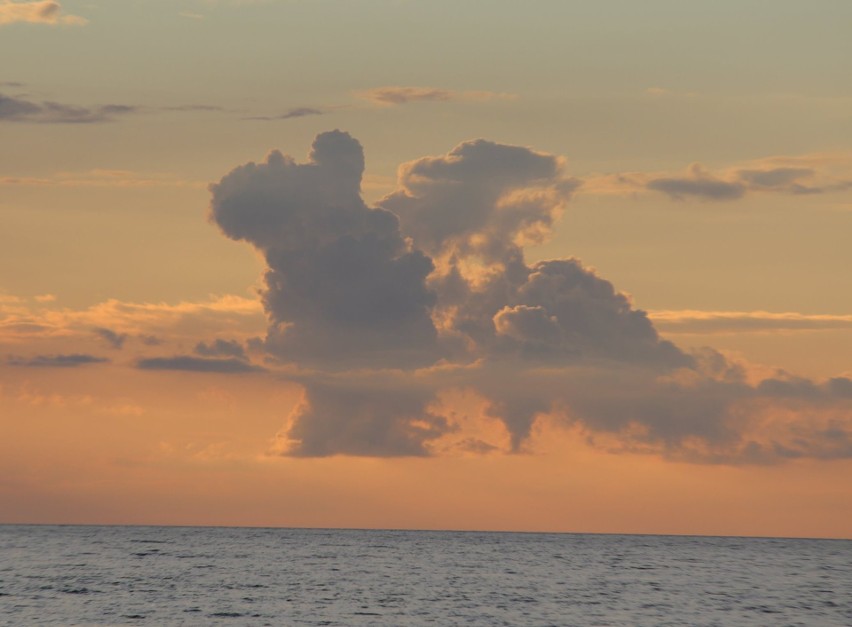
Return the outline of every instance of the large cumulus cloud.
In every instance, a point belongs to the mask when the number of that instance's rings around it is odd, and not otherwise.
[[[430,314],[436,295],[426,287],[426,278],[434,268],[431,260],[402,237],[397,217],[387,210],[367,207],[359,194],[365,159],[360,144],[346,133],[335,131],[317,136],[307,163],[299,164],[275,150],[263,163],[239,166],[212,187],[211,217],[231,238],[247,241],[263,253],[268,267],[265,276],[264,304],[270,320],[266,349],[282,360],[327,367],[424,365],[435,360],[437,335]]]
[[[271,359],[288,365],[292,377],[304,386],[304,398],[280,435],[281,451],[295,455],[424,455],[443,450],[454,437],[470,443],[452,410],[439,400],[455,389],[481,398],[481,415],[502,421],[510,450],[523,452],[540,417],[582,430],[591,442],[606,449],[654,452],[675,459],[709,462],[770,462],[799,457],[832,458],[852,456],[852,382],[842,376],[824,384],[781,374],[763,380],[711,349],[688,354],[660,337],[648,316],[592,269],[573,257],[527,263],[523,246],[546,239],[577,185],[563,159],[526,148],[478,140],[463,143],[445,155],[415,160],[399,167],[399,189],[369,208],[359,194],[365,159],[360,144],[343,131],[319,134],[305,164],[273,151],[263,163],[239,166],[212,187],[211,218],[229,237],[251,243],[265,258],[263,300],[269,323],[263,346]],[[789,184],[800,172],[749,175],[753,185]],[[495,443],[476,438],[478,450],[494,450]]]

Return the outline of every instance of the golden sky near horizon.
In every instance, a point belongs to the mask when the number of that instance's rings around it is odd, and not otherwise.
[[[371,0],[120,0],[112,2],[0,0],[0,497],[0,523],[210,524],[852,537],[852,41],[852,6],[844,2],[558,2]]]

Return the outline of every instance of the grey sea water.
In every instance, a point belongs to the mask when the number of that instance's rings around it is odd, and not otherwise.
[[[830,540],[455,532],[80,526],[8,526],[0,526],[0,624],[119,625],[574,625],[772,625],[852,626],[852,541]]]

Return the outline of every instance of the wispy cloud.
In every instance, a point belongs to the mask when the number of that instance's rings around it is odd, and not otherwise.
[[[187,355],[178,355],[176,356],[141,359],[137,363],[137,368],[144,370],[172,370],[194,372],[231,374],[255,372],[261,372],[265,369],[249,363],[243,359],[235,358],[216,358],[198,357]]]
[[[634,195],[646,192],[661,192],[676,200],[733,201],[754,193],[773,193],[791,195],[820,194],[852,190],[852,155],[842,154],[817,154],[797,156],[773,156],[758,160],[713,170],[695,162],[681,172],[627,172],[590,176],[583,180],[582,192],[588,194]]]
[[[63,14],[61,4],[54,0],[32,0],[28,1],[6,0],[0,0],[0,25],[16,23],[28,23],[54,25],[83,25],[89,22],[81,16]]]
[[[809,331],[833,329],[852,329],[852,314],[805,314],[796,312],[736,311],[664,310],[647,312],[649,317],[661,331],[671,334],[675,333],[686,334],[711,334]]]
[[[207,111],[211,112],[226,111],[224,107],[206,104],[189,104],[185,105],[180,105],[163,107],[162,110],[165,111],[190,112],[198,112]]]
[[[92,339],[93,329],[108,329],[119,335],[126,334],[149,346],[161,345],[171,339],[180,342],[198,342],[200,336],[213,337],[224,328],[229,329],[235,336],[250,337],[262,330],[263,317],[261,301],[233,295],[217,297],[202,302],[158,303],[138,303],[109,300],[84,309],[56,308],[42,304],[35,307],[28,306],[26,300],[12,295],[0,295],[0,343],[15,345],[31,345],[37,340],[63,340],[74,341]]]
[[[479,102],[498,99],[512,99],[517,97],[513,94],[492,92],[488,91],[456,91],[438,88],[406,86],[386,86],[353,92],[356,96],[377,105],[384,106],[394,106],[418,102],[477,101]]]
[[[295,107],[276,115],[264,116],[251,116],[242,118],[248,120],[271,121],[280,120],[284,120],[301,117],[323,115],[327,113],[327,111],[323,109],[311,107]]]
[[[133,188],[162,187],[194,188],[203,189],[207,187],[207,182],[181,179],[169,174],[136,172],[124,170],[96,169],[83,172],[60,172],[48,177],[34,177],[0,176],[0,186],[45,187],[92,187],[99,188],[104,187]]]
[[[139,108],[134,106],[118,104],[111,104],[85,107],[49,101],[38,102],[19,97],[0,95],[0,122],[36,123],[49,124],[78,124],[99,123],[112,121],[119,116],[138,112]]]
[[[660,191],[675,199],[682,199],[686,197],[696,197],[708,200],[731,200],[741,198],[745,193],[747,187],[739,180],[728,181],[717,178],[708,173],[698,164],[693,164],[688,170],[685,176],[663,177],[651,179],[645,185],[646,189],[654,191]]]
[[[39,355],[31,357],[11,356],[7,357],[7,364],[12,366],[35,367],[60,367],[64,368],[77,367],[83,365],[102,363],[108,362],[108,359],[86,354],[59,354],[55,355]]]

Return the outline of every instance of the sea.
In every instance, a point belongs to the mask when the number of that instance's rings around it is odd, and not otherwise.
[[[250,528],[0,525],[0,625],[409,625],[664,626],[852,626],[852,540],[574,534]]]

